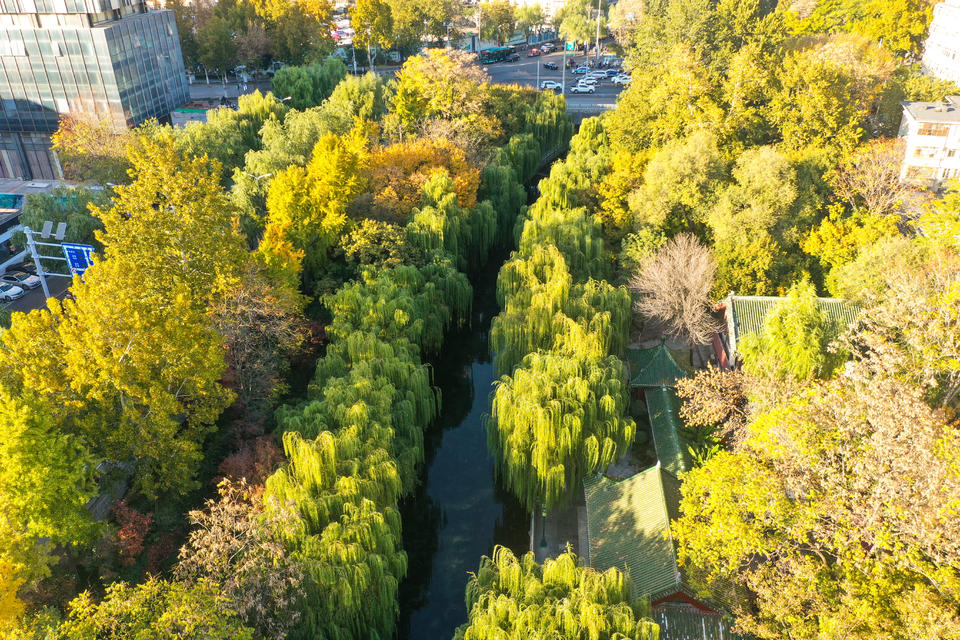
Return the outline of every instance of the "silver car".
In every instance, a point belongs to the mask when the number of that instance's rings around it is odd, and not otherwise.
[[[41,286],[41,279],[36,275],[21,271],[13,271],[0,275],[0,283],[11,285],[25,289],[33,289]]]

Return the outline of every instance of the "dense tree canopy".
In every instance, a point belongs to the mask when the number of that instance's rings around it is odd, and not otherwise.
[[[546,560],[542,566],[536,563],[531,552],[518,559],[509,549],[497,546],[490,557],[483,556],[477,574],[472,574],[466,590],[468,622],[456,631],[455,640],[519,639],[544,640],[548,638],[569,639],[588,637],[604,640],[618,638],[637,640],[655,640],[658,636],[658,626],[645,617],[645,610],[631,586],[630,579],[615,568],[602,573],[583,566],[578,558],[571,552]]]

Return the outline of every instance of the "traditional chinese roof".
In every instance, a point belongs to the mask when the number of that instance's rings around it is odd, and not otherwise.
[[[678,378],[688,377],[689,373],[686,369],[679,365],[671,352],[663,342],[656,347],[642,350],[630,349],[627,353],[627,359],[630,370],[630,386],[637,387],[673,387]]]
[[[689,444],[683,434],[683,424],[679,414],[679,400],[673,390],[665,387],[658,387],[644,389],[644,396],[657,458],[663,468],[676,477],[692,468],[689,451]]]
[[[591,565],[600,570],[616,567],[629,573],[636,593],[654,597],[659,594],[671,593],[681,589],[683,578],[677,564],[674,544],[670,534],[670,520],[678,515],[679,495],[679,481],[658,465],[619,482],[598,475],[584,481]]]

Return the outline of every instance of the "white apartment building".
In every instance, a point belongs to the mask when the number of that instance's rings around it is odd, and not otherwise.
[[[512,0],[512,4],[516,6],[523,6],[535,4],[539,4],[543,10],[544,14],[551,20],[563,7],[566,3],[566,0]]]
[[[934,188],[939,188],[946,180],[960,176],[960,96],[948,96],[945,102],[904,102],[902,119],[899,134],[905,141],[905,153],[901,168],[900,180],[907,183]]]
[[[929,31],[921,64],[924,71],[939,78],[956,82],[960,82],[960,0],[947,0],[936,5],[934,9],[934,15]]]

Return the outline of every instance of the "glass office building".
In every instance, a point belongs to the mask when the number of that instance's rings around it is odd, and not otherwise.
[[[56,162],[48,151],[50,134],[56,130],[61,115],[106,121],[117,127],[132,127],[150,118],[166,118],[170,112],[188,101],[189,91],[174,18],[171,11],[149,11],[142,0],[0,0],[0,177],[57,178]]]

